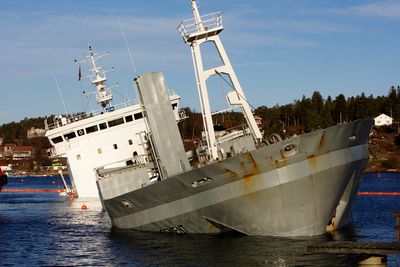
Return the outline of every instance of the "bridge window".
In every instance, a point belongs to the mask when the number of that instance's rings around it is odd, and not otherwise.
[[[62,142],[63,142],[63,138],[60,136],[56,137],[51,139],[54,144],[56,144]]]
[[[133,121],[133,119],[132,115],[129,115],[125,117],[125,122],[129,122]]]
[[[138,113],[134,114],[135,121],[136,120],[143,118],[143,114],[141,113]]]
[[[107,129],[107,125],[104,121],[104,123],[100,123],[99,126],[100,130],[102,130]]]
[[[124,123],[124,122],[123,118],[119,118],[108,122],[108,126],[111,127],[113,127]]]
[[[68,139],[72,139],[76,137],[76,136],[75,132],[71,132],[71,133],[66,134],[65,133],[64,138]]]
[[[98,131],[98,129],[97,125],[93,125],[95,126],[91,126],[86,128],[86,132],[87,134],[92,133]]]

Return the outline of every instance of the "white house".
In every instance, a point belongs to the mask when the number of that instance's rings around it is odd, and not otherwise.
[[[383,113],[378,116],[374,118],[374,122],[375,126],[392,125],[393,121],[393,119],[389,116]]]
[[[30,139],[38,137],[43,137],[45,136],[46,130],[44,129],[42,129],[31,127],[31,129],[27,130],[27,138]]]

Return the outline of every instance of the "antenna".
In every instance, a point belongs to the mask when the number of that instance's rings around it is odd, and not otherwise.
[[[119,18],[118,17],[118,21],[121,31],[121,33],[124,39],[126,47],[127,47],[130,59],[134,72],[135,77],[139,75],[138,74],[134,63],[132,54],[130,48],[129,48],[126,35],[124,31],[121,23]]]
[[[108,112],[114,109],[111,103],[113,97],[110,88],[107,88],[105,83],[107,80],[105,73],[110,71],[103,70],[104,68],[95,64],[100,59],[110,54],[108,53],[101,55],[95,54],[92,48],[89,44],[88,51],[89,49],[89,54],[85,56],[86,60],[77,61],[79,60],[74,60],[77,65],[83,62],[86,62],[92,65],[92,69],[89,69],[89,73],[88,78],[90,78],[92,84],[96,89],[96,95],[97,103],[101,105],[102,109],[102,112]],[[111,71],[114,71],[113,67]]]
[[[57,88],[61,99],[62,101],[63,106],[65,111],[66,116],[67,115],[69,114],[66,107],[63,97],[61,92],[60,87],[56,78],[53,72],[52,74],[53,78],[55,82]]]

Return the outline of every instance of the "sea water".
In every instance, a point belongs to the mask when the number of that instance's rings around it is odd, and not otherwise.
[[[292,239],[235,235],[220,235],[168,234],[116,230],[111,228],[110,220],[102,210],[101,204],[97,201],[81,199],[71,200],[56,193],[9,193],[1,192],[0,197],[0,266],[7,266],[356,266],[359,259],[357,255],[312,253],[307,252],[307,246],[333,240],[342,240],[391,242],[396,241],[395,220],[391,212],[400,210],[400,196],[380,196],[358,195],[355,203],[354,224],[332,235],[328,234],[310,238],[296,238]],[[359,191],[367,191],[400,192],[400,173],[365,174]],[[10,177],[8,185],[3,189],[59,189],[63,188],[60,176],[36,177]],[[400,256],[389,255],[388,266],[400,266]],[[87,206],[86,210],[81,208],[83,204]]]

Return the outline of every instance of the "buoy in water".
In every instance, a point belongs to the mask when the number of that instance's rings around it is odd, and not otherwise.
[[[86,204],[84,202],[81,207],[82,210],[86,210],[87,208]]]

